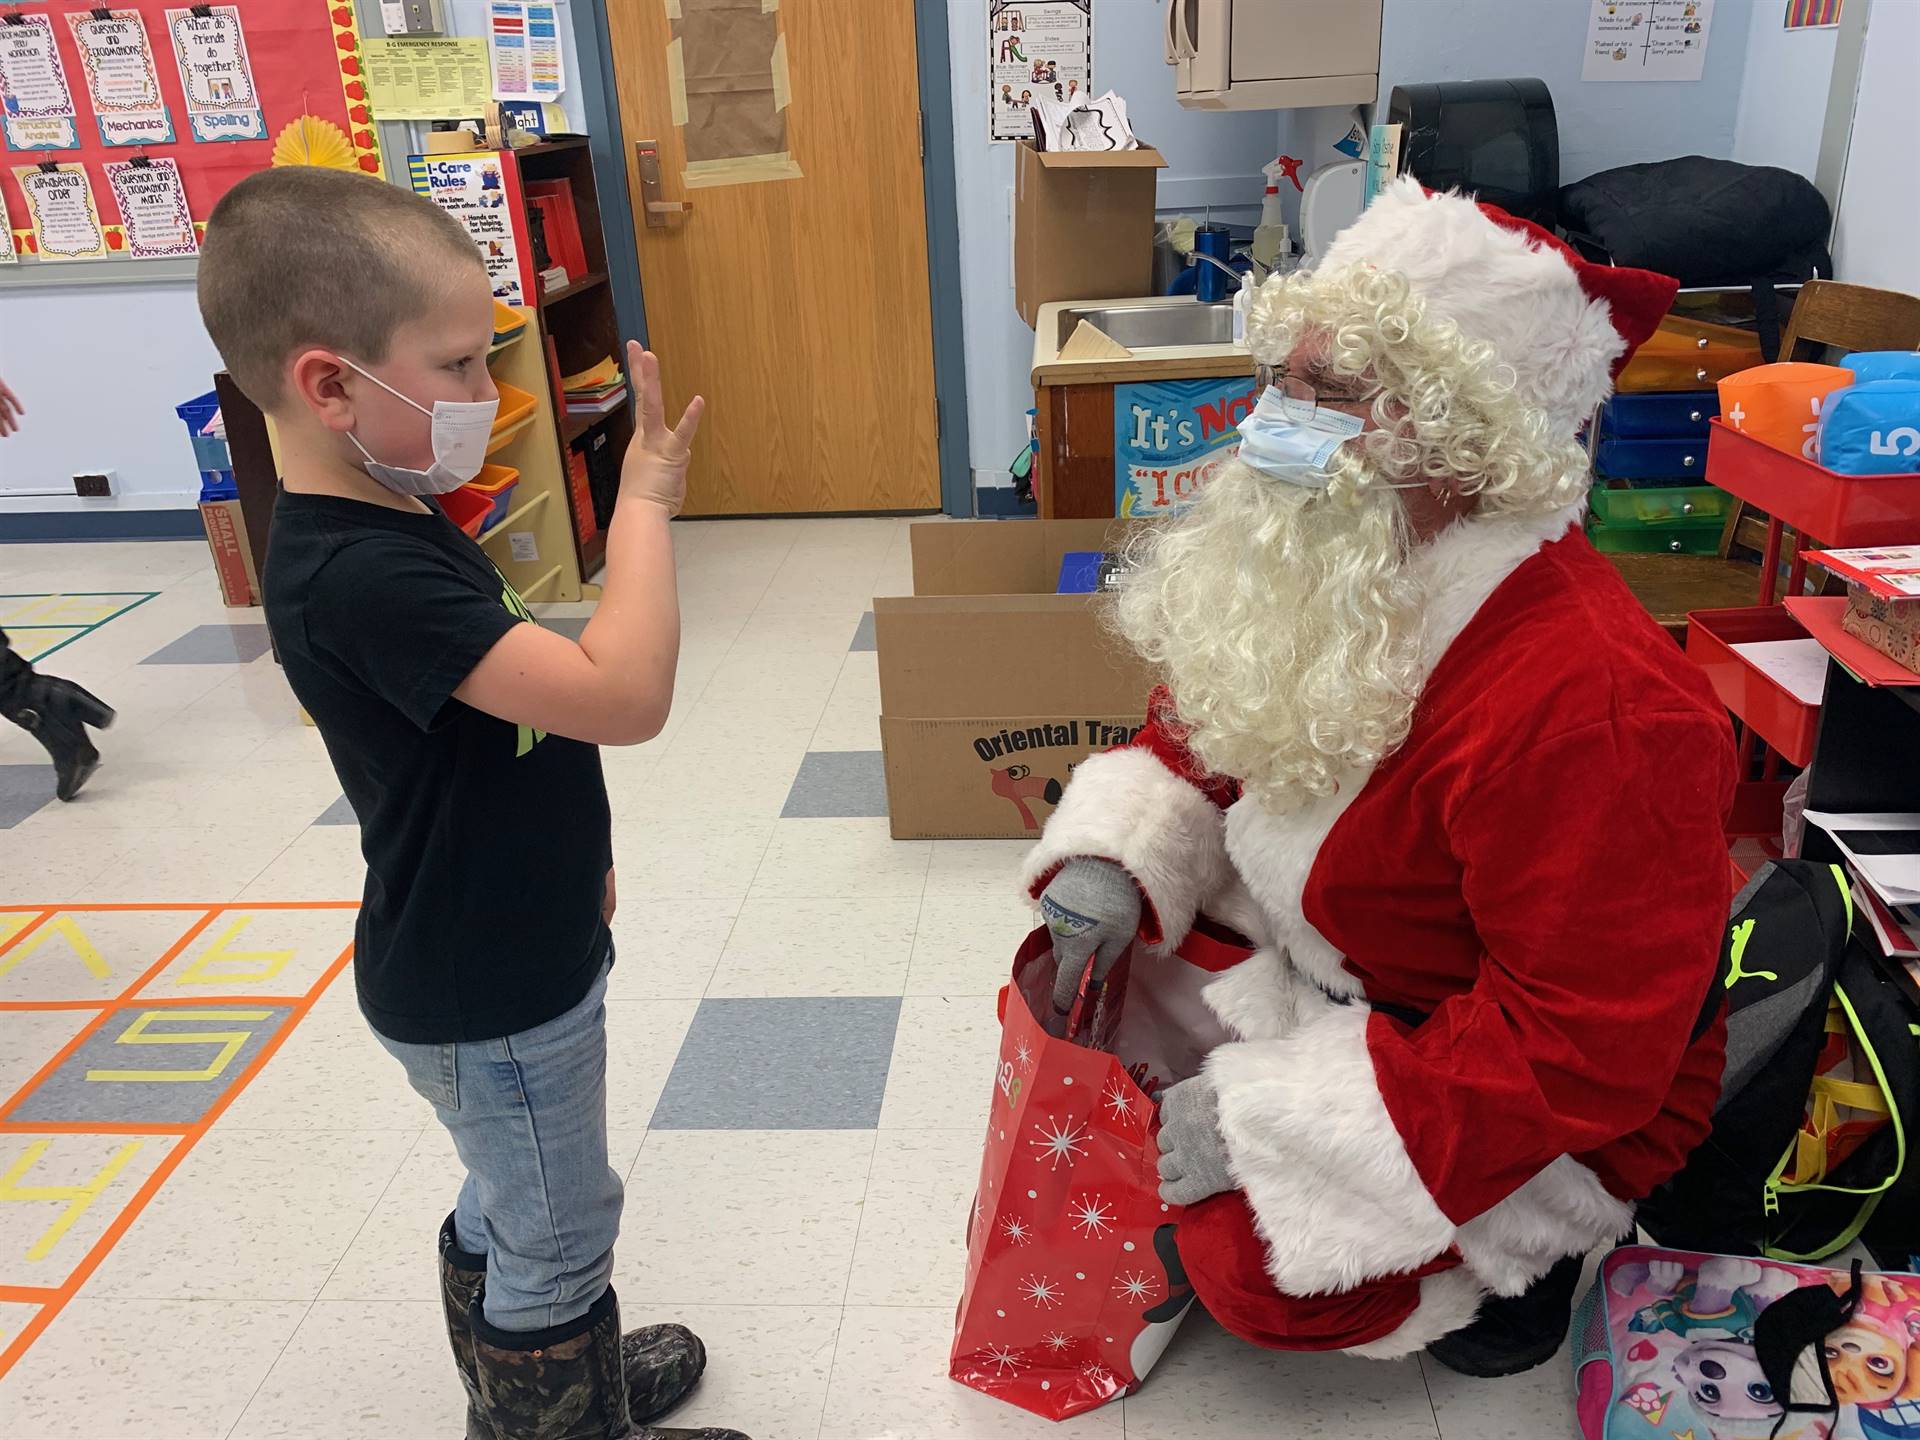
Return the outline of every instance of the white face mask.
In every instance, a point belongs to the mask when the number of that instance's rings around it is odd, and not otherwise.
[[[475,402],[436,400],[431,411],[342,355],[341,361],[369,380],[431,417],[433,465],[427,471],[378,463],[351,431],[347,436],[365,458],[365,468],[373,478],[397,493],[413,496],[443,495],[475,479],[485,462],[486,449],[498,407],[498,399]]]
[[[1287,396],[1278,387],[1268,386],[1254,410],[1238,427],[1242,437],[1238,456],[1251,467],[1284,482],[1308,488],[1324,489],[1331,479],[1330,462],[1340,446],[1364,432],[1364,419]]]

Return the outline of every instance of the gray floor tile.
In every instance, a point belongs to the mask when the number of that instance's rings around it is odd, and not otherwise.
[[[857,818],[880,817],[888,814],[882,751],[814,751],[805,755],[781,812],[782,818]]]
[[[546,617],[540,620],[540,626],[577,642],[591,617],[581,616]]]
[[[147,657],[141,664],[241,664],[250,662],[267,653],[271,649],[266,625],[230,625],[210,624],[197,626],[178,639]]]
[[[701,1002],[651,1122],[655,1130],[851,1130],[877,1127],[901,1003],[899,997],[837,997],[831,998],[713,999]]]
[[[54,768],[49,764],[13,764],[0,766],[0,830],[9,829],[28,818],[56,798]]]
[[[849,648],[849,652],[872,651],[877,650],[874,612],[868,611],[862,615]]]
[[[164,1124],[193,1124],[233,1086],[233,1082],[292,1013],[287,1007],[251,1006],[244,1009],[222,1007],[230,1026],[208,1044],[210,1012],[158,1009],[141,1014],[124,1009],[83,1043],[19,1102],[8,1118],[23,1121],[83,1125],[98,1122]],[[207,1074],[210,1053],[220,1041],[243,1041],[213,1076]],[[130,1043],[161,1047],[155,1050],[127,1050]]]
[[[347,798],[342,794],[323,812],[314,820],[313,824],[325,826],[348,825],[358,825],[358,819]]]

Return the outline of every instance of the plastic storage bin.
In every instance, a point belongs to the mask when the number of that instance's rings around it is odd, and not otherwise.
[[[1602,436],[1629,439],[1680,439],[1707,436],[1709,419],[1720,413],[1719,397],[1715,391],[1693,391],[1616,395],[1603,406],[1600,425]]]
[[[488,447],[489,454],[502,447],[512,439],[517,428],[534,414],[538,402],[533,394],[507,382],[495,380],[499,396],[499,405]]]
[[[443,510],[456,525],[469,536],[477,539],[484,523],[492,508],[491,502],[465,487],[461,487],[438,497]]]
[[[520,480],[520,472],[513,467],[491,464],[486,464],[474,480],[461,488],[487,500],[489,507],[480,527],[482,534],[506,519],[512,496]]]
[[[1793,765],[1805,766],[1812,756],[1820,705],[1806,703],[1746,660],[1733,646],[1754,642],[1809,638],[1806,628],[1780,605],[1696,611],[1688,615],[1686,653],[1697,663],[1726,707]]]
[[[1703,426],[1698,436],[1678,438],[1648,438],[1602,435],[1595,454],[1595,467],[1606,476],[1622,479],[1646,479],[1704,475],[1708,440]]]
[[[1794,454],[1774,448],[1715,419],[1711,424],[1707,478],[1714,485],[1755,506],[1806,537],[1832,549],[1920,542],[1920,474],[1867,476],[1841,475]]]
[[[1717,530],[1732,507],[1732,497],[1712,485],[1645,489],[1593,489],[1590,498],[1591,511],[1597,521],[1610,525],[1649,525],[1702,523],[1711,520]]]
[[[205,502],[237,498],[230,451],[225,438],[201,433],[220,409],[217,392],[209,391],[176,407],[176,414],[187,426],[201,480],[200,501]]]

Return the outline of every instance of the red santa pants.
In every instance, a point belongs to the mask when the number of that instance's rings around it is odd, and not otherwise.
[[[1309,1297],[1286,1296],[1276,1289],[1266,1268],[1266,1250],[1242,1191],[1219,1194],[1186,1209],[1175,1233],[1181,1260],[1199,1301],[1225,1329],[1246,1341],[1270,1349],[1290,1351],[1331,1351],[1374,1342],[1397,1330],[1414,1312],[1420,1300],[1421,1279],[1459,1266],[1457,1254],[1442,1255],[1420,1269],[1377,1279],[1342,1293]]]

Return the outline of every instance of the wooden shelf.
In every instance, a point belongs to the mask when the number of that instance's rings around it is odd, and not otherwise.
[[[495,433],[491,436],[485,453],[490,456],[510,445],[531,428],[538,417],[537,411],[505,429]]]
[[[550,499],[552,492],[544,490],[537,493],[523,503],[512,508],[501,521],[484,531],[479,538],[483,545],[516,526],[522,525]]]
[[[602,272],[594,272],[580,278],[557,290],[542,294],[539,298],[540,307],[545,308],[593,290],[607,283],[607,275]]]
[[[597,426],[622,414],[625,404],[602,414],[591,415],[567,413],[562,415],[561,432],[568,445]]]
[[[542,598],[543,592],[550,586],[554,585],[562,576],[563,567],[556,564],[534,580],[521,588],[521,598],[530,603]]]
[[[523,339],[526,333],[526,327],[523,327],[505,339],[497,341],[491,345],[486,357],[490,360]]]

